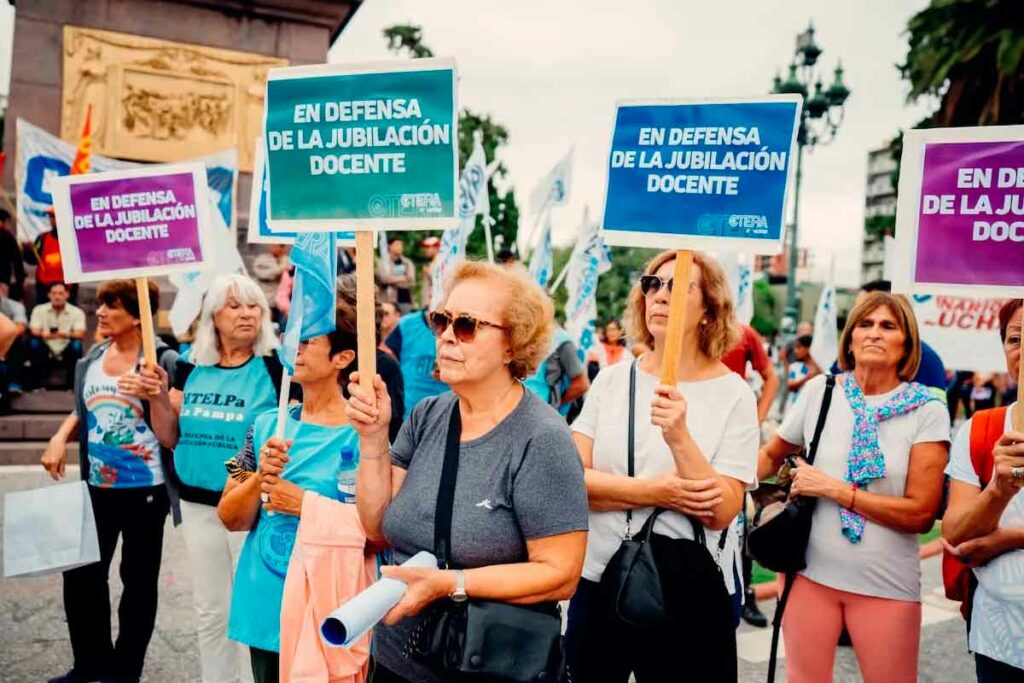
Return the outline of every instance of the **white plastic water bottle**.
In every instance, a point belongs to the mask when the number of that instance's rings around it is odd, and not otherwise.
[[[356,475],[358,462],[355,456],[355,449],[351,446],[345,445],[341,451],[341,456],[337,487],[338,487],[338,498],[341,502],[354,504],[356,499]]]

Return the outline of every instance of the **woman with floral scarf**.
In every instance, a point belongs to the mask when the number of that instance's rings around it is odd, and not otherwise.
[[[916,319],[906,298],[876,291],[863,298],[851,311],[840,341],[838,376],[813,467],[796,458],[791,494],[817,498],[804,570],[796,577],[782,623],[789,683],[831,681],[837,642],[844,626],[849,632],[865,683],[916,681],[921,622],[920,575],[917,535],[932,528],[941,499],[951,429],[945,405],[922,385],[908,381],[919,369],[921,349]],[[797,454],[811,439],[825,392],[826,376],[808,382],[774,439],[762,448],[759,458],[759,480],[774,475],[786,457]]]

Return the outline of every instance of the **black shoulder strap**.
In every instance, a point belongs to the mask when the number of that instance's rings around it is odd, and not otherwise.
[[[637,367],[638,359],[634,359],[630,369],[629,388],[628,419],[627,432],[628,436],[627,451],[627,470],[629,478],[634,476],[635,462],[635,411]],[[630,528],[632,513],[632,509],[626,509],[626,537],[631,535]]]
[[[813,464],[816,454],[821,436],[830,406],[832,396],[836,383],[836,379],[835,375],[830,374],[827,378],[821,406],[818,416],[813,436],[809,448],[806,459],[807,464]]]
[[[447,434],[444,460],[435,511],[434,530],[434,548],[439,568],[446,569],[451,565],[451,527],[455,490],[458,468],[459,449],[461,433],[461,419],[458,400],[456,397],[451,414]]]
[[[268,355],[262,357],[266,369],[271,379],[274,388],[274,392],[276,396],[280,395],[282,384],[282,376],[283,366],[276,353],[273,352]]]

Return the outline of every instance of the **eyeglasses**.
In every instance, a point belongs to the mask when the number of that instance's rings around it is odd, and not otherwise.
[[[664,279],[656,275],[642,275],[640,278],[640,288],[643,295],[647,296],[653,293],[660,292],[662,288],[667,286],[669,294],[673,289],[673,278]]]
[[[450,325],[455,336],[460,342],[468,343],[474,340],[479,327],[490,327],[501,330],[506,330],[503,326],[490,322],[484,321],[467,314],[460,314],[453,316],[443,311],[434,311],[429,314],[429,325],[434,335],[439,338],[443,335]]]

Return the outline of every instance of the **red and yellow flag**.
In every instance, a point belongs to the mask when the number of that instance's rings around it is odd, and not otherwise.
[[[71,166],[70,175],[90,173],[91,169],[91,115],[92,107],[89,103],[87,110],[84,124],[74,160]]]

